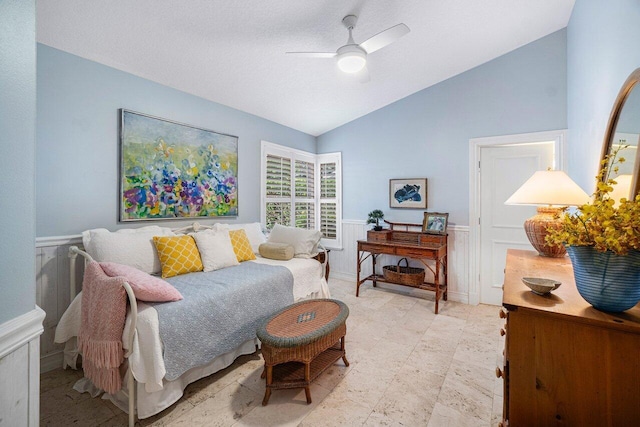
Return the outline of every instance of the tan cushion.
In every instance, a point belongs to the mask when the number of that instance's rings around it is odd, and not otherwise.
[[[289,260],[293,258],[294,254],[294,247],[288,244],[284,243],[271,243],[267,242],[259,245],[259,252],[262,257],[277,260]]]

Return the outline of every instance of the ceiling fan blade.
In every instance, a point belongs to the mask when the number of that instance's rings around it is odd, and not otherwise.
[[[291,55],[299,57],[318,58],[332,58],[336,56],[335,52],[328,53],[330,52],[286,52],[287,55]]]
[[[376,51],[390,44],[411,31],[408,26],[401,23],[385,30],[371,37],[359,45],[369,54]]]

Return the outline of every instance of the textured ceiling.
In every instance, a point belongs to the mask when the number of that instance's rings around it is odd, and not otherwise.
[[[567,26],[575,0],[245,0],[240,1],[198,0],[37,0],[37,39],[41,43],[270,120],[316,136]],[[332,52],[347,42],[347,32],[340,22],[348,13],[359,16],[353,39],[358,43],[395,24],[404,23],[411,29],[410,33],[368,57],[369,82],[361,83],[358,78],[339,72],[334,59],[316,59],[287,56],[285,51],[309,51]]]

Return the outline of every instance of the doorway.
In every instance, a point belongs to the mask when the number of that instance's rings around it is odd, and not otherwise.
[[[502,301],[502,287],[506,254],[507,248],[532,249],[523,229],[524,220],[534,215],[536,211],[535,206],[505,206],[504,201],[524,183],[535,171],[548,169],[564,169],[564,158],[563,154],[566,131],[553,131],[474,139],[470,140],[471,147],[470,154],[470,242],[469,303],[474,304],[480,303],[500,305]]]

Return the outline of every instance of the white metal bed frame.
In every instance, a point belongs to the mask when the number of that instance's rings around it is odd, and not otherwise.
[[[137,325],[137,303],[135,295],[130,285],[125,280],[122,284],[127,294],[130,306],[131,318],[131,326],[127,340],[128,350],[123,356],[128,359],[133,351],[133,341]],[[69,247],[70,267],[71,272],[70,279],[70,286],[71,298],[76,297],[76,287],[75,266],[77,256],[81,255],[85,258],[86,262],[92,262],[93,258],[87,253],[81,250],[76,246]],[[133,427],[135,423],[135,381],[131,368],[131,364],[127,362],[127,370],[128,380],[127,384],[128,392],[128,405],[129,411],[128,416],[129,422],[129,426]]]
[[[127,294],[130,306],[131,326],[128,337],[126,337],[128,349],[124,356],[128,360],[133,350],[133,342],[136,331],[138,314],[136,297],[129,283],[123,282],[122,284]],[[72,300],[77,295],[76,290],[76,277],[75,272],[77,255],[80,255],[84,257],[86,263],[94,261],[90,255],[76,246],[69,247],[70,269],[70,295]],[[135,416],[136,412],[135,407],[136,382],[134,378],[130,363],[127,363],[127,369],[126,374],[128,377],[127,383],[128,393],[128,418],[130,427],[134,427],[135,423]],[[211,226],[207,226],[194,222],[194,224],[184,227],[171,230],[176,233],[184,233],[190,230],[195,232],[214,228]],[[324,278],[328,259],[325,247],[319,244],[318,246],[324,253],[324,258],[323,267],[321,273]]]

